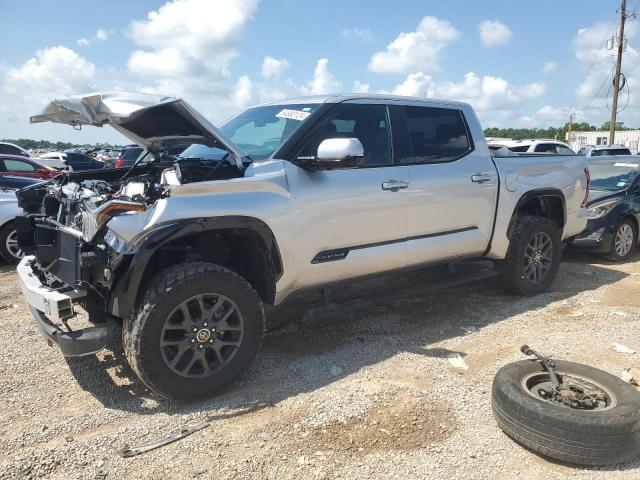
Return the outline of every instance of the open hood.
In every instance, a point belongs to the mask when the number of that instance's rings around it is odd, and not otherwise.
[[[101,126],[108,124],[145,149],[152,150],[180,143],[200,143],[227,150],[235,157],[238,167],[242,168],[242,159],[245,155],[242,150],[186,102],[180,98],[140,93],[120,92],[107,92],[68,97],[54,100],[38,115],[30,117],[31,123],[50,122],[67,124],[79,129],[83,125]]]

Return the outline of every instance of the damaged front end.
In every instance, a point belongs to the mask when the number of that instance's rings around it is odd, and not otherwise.
[[[244,170],[243,157],[235,146],[180,99],[138,94],[97,94],[52,102],[40,116],[32,117],[32,121],[52,121],[77,126],[86,124],[97,125],[110,124],[146,149],[131,169],[114,169],[65,173],[48,182],[34,185],[17,192],[19,204],[25,214],[17,219],[18,242],[26,255],[17,268],[22,289],[41,330],[49,341],[58,343],[65,356],[79,356],[94,353],[105,347],[112,332],[110,322],[117,322],[113,306],[118,304],[113,292],[126,291],[126,274],[132,254],[108,226],[111,219],[124,215],[146,214],[160,200],[170,197],[173,187],[193,182],[241,177]],[[201,143],[229,152],[215,167],[193,160],[176,158],[166,153],[171,145],[181,142]],[[78,303],[85,309],[94,327],[74,331],[66,321],[75,315],[74,307]]]

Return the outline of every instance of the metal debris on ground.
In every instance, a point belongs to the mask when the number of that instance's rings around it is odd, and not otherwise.
[[[453,367],[467,371],[469,368],[468,366],[460,354],[451,354],[448,358],[449,362]]]
[[[209,426],[210,422],[203,422],[205,423],[198,424],[191,427],[186,427],[159,439],[145,443],[135,447],[126,447],[121,451],[121,455],[126,458],[135,456],[169,444],[186,437],[197,431],[201,430]]]
[[[620,353],[633,354],[637,353],[632,349],[622,344],[618,343],[613,343],[611,347],[613,350],[618,352]]]

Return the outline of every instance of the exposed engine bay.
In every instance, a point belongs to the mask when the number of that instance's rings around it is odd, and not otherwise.
[[[243,176],[242,171],[224,157],[219,160],[210,160],[174,157],[163,154],[147,153],[147,161],[128,169],[93,170],[64,173],[49,181],[28,187],[17,192],[19,205],[25,212],[25,216],[18,219],[18,238],[21,248],[28,254],[35,254],[41,268],[38,275],[45,284],[55,286],[61,283],[75,287],[85,286],[111,288],[111,273],[117,268],[122,256],[117,254],[104,243],[108,223],[113,217],[130,212],[144,212],[160,199],[171,196],[172,187],[189,183],[235,178]]]

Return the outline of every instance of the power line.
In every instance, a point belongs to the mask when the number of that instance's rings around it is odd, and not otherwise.
[[[610,36],[618,26],[617,17],[616,15],[616,21],[610,28],[602,42],[602,48],[604,49],[607,41]],[[597,54],[588,69],[581,84],[584,84],[592,70],[595,65],[599,59]],[[572,111],[576,101],[578,97],[578,91],[576,91],[571,105],[569,110]],[[594,100],[592,99],[589,103],[590,103]],[[636,4],[637,2],[640,0],[636,0]],[[601,85],[600,89],[603,87]]]
[[[609,71],[598,89],[588,102],[581,110],[585,110],[588,108],[598,95],[604,86],[607,81],[609,80],[612,73],[615,68],[615,63],[614,63]]]

